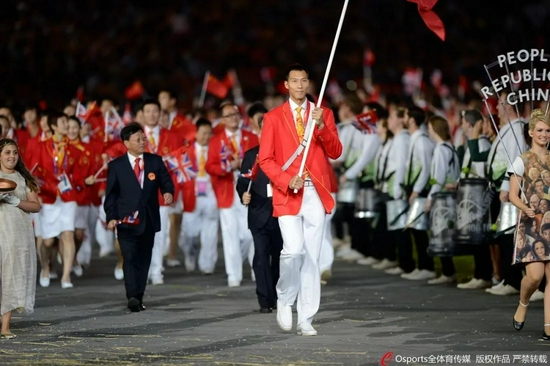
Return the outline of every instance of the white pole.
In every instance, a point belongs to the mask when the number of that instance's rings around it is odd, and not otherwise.
[[[334,56],[343,22],[349,1],[350,0],[345,0],[335,37],[325,73],[319,96],[317,103],[318,109],[321,105],[330,72],[331,67]],[[315,122],[314,120],[310,129],[308,125],[309,134],[306,134],[307,140],[305,149],[299,171],[298,175],[301,177],[303,173],[313,134],[314,130]],[[297,193],[298,189],[294,189],[294,193]]]
[[[206,71],[203,83],[200,97],[198,105],[199,108],[202,108],[204,104],[206,92],[206,88],[207,86],[208,80],[210,73],[210,71]]]

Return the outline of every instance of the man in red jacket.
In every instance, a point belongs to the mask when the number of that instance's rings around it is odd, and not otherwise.
[[[240,128],[241,117],[237,106],[232,103],[223,103],[221,107],[222,119],[226,129],[211,139],[208,150],[208,159],[206,165],[206,171],[210,176],[212,185],[218,204],[223,242],[225,264],[229,287],[239,287],[242,280],[242,262],[248,256],[251,265],[253,254],[252,237],[247,224],[247,208],[240,201],[236,188],[236,182],[244,152],[258,145],[258,139],[256,135]]]
[[[332,195],[329,168],[326,158],[337,159],[343,150],[338,136],[333,114],[330,110],[316,107],[305,98],[309,83],[308,73],[302,65],[293,65],[287,70],[285,83],[290,95],[289,100],[280,106],[265,114],[259,155],[261,168],[270,179],[273,190],[273,216],[278,217],[284,244],[280,259],[280,276],[277,286],[277,322],[284,331],[292,330],[292,314],[291,307],[297,298],[298,317],[297,326],[298,335],[317,335],[317,331],[312,327],[311,322],[319,307],[320,301],[320,287],[319,256],[323,235],[326,214],[334,209],[335,203]],[[303,141],[308,123],[316,123],[303,175],[298,175],[301,162],[303,158],[303,152],[289,164],[288,169],[282,169]]]

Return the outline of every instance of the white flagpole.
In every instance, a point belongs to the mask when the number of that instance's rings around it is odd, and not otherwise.
[[[321,105],[330,72],[331,67],[343,23],[349,1],[350,0],[345,0],[335,37],[333,43],[332,49],[329,58],[327,67],[325,73],[319,96],[317,103],[318,109]],[[306,134],[307,138],[306,146],[304,152],[298,175],[301,177],[303,173],[313,134],[315,125],[315,121],[311,121],[313,122],[311,128],[308,124],[308,130]],[[294,193],[297,193],[298,189],[294,189]]]
[[[210,71],[206,71],[202,86],[200,98],[198,103],[198,107],[201,108],[203,107],[205,99],[207,83],[208,83],[208,79],[210,74]]]

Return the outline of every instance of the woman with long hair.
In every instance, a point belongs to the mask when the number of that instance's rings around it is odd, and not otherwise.
[[[15,141],[10,139],[1,139],[0,144],[0,178],[10,180],[18,184],[12,192],[0,194],[0,248],[1,302],[2,321],[0,339],[11,339],[16,337],[11,331],[10,327],[12,311],[32,313],[34,308],[36,281],[36,253],[33,229],[30,213],[39,212],[41,208],[38,197],[38,185],[20,158],[19,149]]]
[[[527,217],[533,219],[536,215],[535,209],[529,206],[530,198],[526,196],[523,190],[524,182],[530,179],[528,174],[534,164],[540,165],[546,170],[550,169],[545,161],[549,153],[546,147],[550,137],[550,120],[541,109],[535,109],[532,113],[528,128],[528,133],[531,139],[531,148],[520,156],[514,161],[512,171],[507,171],[510,175],[510,202],[525,214],[521,218],[525,226],[528,222]],[[513,325],[516,330],[521,330],[524,325],[530,297],[539,286],[543,278],[550,273],[550,263],[544,247],[538,248],[540,256],[533,252],[523,255],[528,247],[518,240],[519,236],[517,232],[515,239],[516,243],[513,258],[513,264],[525,266],[526,273],[521,282],[521,286],[519,304],[513,318]],[[544,328],[542,340],[550,341],[550,307],[545,305],[544,314]],[[545,297],[545,304],[550,304],[550,278],[547,278]],[[538,244],[534,242],[532,250]]]

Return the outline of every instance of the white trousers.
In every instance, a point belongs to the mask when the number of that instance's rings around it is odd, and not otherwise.
[[[292,306],[297,299],[298,324],[305,322],[311,322],[319,307],[321,290],[319,264],[319,259],[325,224],[325,211],[322,203],[314,187],[304,187],[303,200],[299,213],[295,216],[287,215],[279,217],[279,224],[283,240],[283,247],[280,257],[280,276],[276,287],[278,298],[284,305]]]
[[[219,220],[219,215],[216,198],[213,192],[209,192],[206,196],[197,197],[196,206],[194,212],[183,212],[183,218],[182,229],[180,234],[179,245],[184,253],[186,259],[195,263],[198,255],[198,267],[201,272],[211,273],[214,271],[218,255],[217,249]]]
[[[330,214],[326,215],[325,219],[323,239],[321,247],[319,262],[320,273],[326,270],[331,270],[334,259],[334,252],[331,222],[335,212],[334,208]],[[332,195],[334,199],[336,199],[336,195],[334,192]]]
[[[106,215],[103,204],[105,199],[105,197],[102,198],[102,203],[99,207],[99,215],[95,227],[95,236],[98,243],[102,252],[108,253],[115,251],[114,244],[115,236],[114,232],[107,229]]]
[[[253,249],[253,236],[248,228],[247,217],[247,207],[242,204],[236,190],[234,200],[232,207],[219,210],[223,243],[224,256],[226,272],[228,276],[228,281],[242,281],[242,263],[248,257],[250,266],[252,267]]]
[[[159,210],[161,227],[159,232],[156,233],[154,239],[154,244],[152,252],[151,263],[149,271],[149,279],[158,278],[162,279],[163,264],[164,250],[166,239],[168,235],[169,225],[169,220],[170,206],[160,206]]]
[[[79,250],[77,254],[77,262],[82,265],[89,265],[91,260],[92,252],[92,243],[94,239],[91,233],[93,232],[95,235],[95,225],[97,222],[97,213],[98,207],[96,206],[89,205],[85,207],[85,210],[82,206],[78,206],[77,214],[77,218],[75,221],[75,228],[79,229],[84,227],[84,237]],[[86,218],[80,217],[81,223],[78,222],[80,215],[85,215]],[[95,215],[95,220],[93,219]]]

